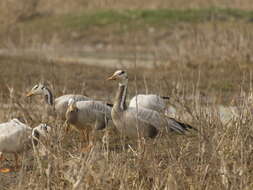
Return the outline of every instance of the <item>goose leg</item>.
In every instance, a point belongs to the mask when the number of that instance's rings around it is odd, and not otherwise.
[[[1,151],[0,154],[0,161],[3,161],[4,159],[4,157]]]
[[[107,122],[106,118],[103,118],[103,120],[99,119],[101,120],[98,119],[95,123],[95,128],[96,129],[92,130],[91,135],[91,142],[93,145],[93,142],[96,144],[98,140],[102,138],[102,137],[100,138],[100,134],[99,136],[97,132],[96,134],[96,131],[102,130],[106,128],[108,122]]]
[[[87,135],[87,131],[88,130],[84,129],[80,131],[80,141],[83,142],[88,142],[89,138],[88,133]]]
[[[90,137],[91,135],[89,143],[91,147],[94,145],[94,140],[96,144],[97,140],[97,137],[95,133],[94,135],[95,131],[100,130],[101,130],[105,129],[107,124],[107,120],[106,119],[100,120],[98,120],[100,119],[96,120],[95,125],[95,129],[92,130],[91,128]]]
[[[19,166],[18,164],[19,160],[19,157],[17,153],[14,153],[15,161],[15,170],[18,170]]]
[[[64,131],[67,135],[69,133],[70,127],[70,126],[67,120],[66,120],[63,125],[64,127]]]
[[[87,145],[82,147],[80,151],[81,152],[89,152],[92,147],[92,144],[90,142],[90,130],[88,129],[84,129],[86,130],[82,130],[81,133],[81,142],[83,142],[87,143]]]
[[[4,159],[4,157],[1,151],[0,154],[0,161],[1,163]],[[0,169],[0,172],[2,172],[2,169]]]

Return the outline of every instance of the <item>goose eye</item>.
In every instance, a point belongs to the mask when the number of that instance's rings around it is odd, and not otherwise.
[[[118,74],[121,75],[125,73],[125,71],[122,71]]]
[[[74,113],[79,111],[76,109],[72,110],[71,109],[71,113]]]

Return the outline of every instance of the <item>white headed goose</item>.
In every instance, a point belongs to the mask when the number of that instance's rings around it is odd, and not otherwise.
[[[189,125],[179,122],[172,118],[170,118],[164,115],[160,114],[156,111],[139,107],[140,108],[132,107],[127,107],[126,104],[127,89],[128,85],[128,81],[127,72],[120,70],[118,70],[110,77],[106,80],[119,80],[119,85],[117,93],[115,99],[111,114],[112,116],[112,120],[117,129],[124,135],[131,137],[155,137],[159,132],[164,131],[174,131],[180,134],[184,134],[188,130],[194,128]]]
[[[81,130],[90,125],[90,126],[94,126],[95,131],[96,130],[100,130],[105,128],[107,123],[111,118],[111,107],[107,105],[107,104],[100,101],[76,101],[75,99],[71,98],[68,104],[68,108],[66,112],[66,119],[67,123],[73,125],[77,130]]]
[[[4,160],[3,154],[6,153],[13,153],[15,157],[15,168],[18,168],[18,154],[19,154],[32,147],[32,140],[35,146],[38,144],[38,140],[40,136],[44,136],[50,131],[51,127],[50,127],[45,124],[41,124],[33,129],[21,122],[17,119],[16,118],[4,123],[0,123],[0,161]],[[1,168],[0,172],[9,172],[10,170],[11,169],[5,168],[6,169]]]
[[[57,115],[63,120],[65,119],[65,115],[68,105],[68,103],[69,99],[73,98],[77,101],[82,101],[91,100],[91,98],[81,95],[69,94],[61,96],[55,99],[54,99],[51,91],[45,86],[41,84],[38,84],[34,86],[26,96],[29,97],[35,95],[43,95],[47,104],[51,106],[55,106],[52,108],[54,108]]]
[[[66,123],[69,125],[73,126],[81,135],[85,135],[85,140],[89,142],[90,141],[89,136],[89,131],[94,130],[101,130],[105,128],[109,120],[111,120],[111,107],[107,105],[107,104],[100,101],[80,101],[76,102],[75,99],[71,98],[68,103],[68,108],[66,112]]]

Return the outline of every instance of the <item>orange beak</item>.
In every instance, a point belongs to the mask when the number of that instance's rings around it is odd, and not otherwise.
[[[117,79],[117,75],[112,75],[112,76],[107,78],[106,80],[116,80]]]
[[[76,110],[76,106],[75,108],[72,104],[69,108],[69,111],[72,112]]]
[[[78,108],[77,108],[75,103],[71,104],[68,108],[68,111],[71,112],[76,111],[74,112],[78,111]]]
[[[26,95],[26,97],[29,97],[35,95],[31,92],[28,92]]]

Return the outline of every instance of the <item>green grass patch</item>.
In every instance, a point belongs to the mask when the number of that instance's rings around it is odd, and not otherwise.
[[[189,24],[194,23],[217,22],[246,22],[253,23],[253,11],[248,11],[236,9],[209,8],[207,9],[188,9],[184,10],[172,9],[146,10],[107,10],[87,11],[83,11],[76,13],[71,13],[63,15],[54,15],[35,17],[33,19],[27,20],[17,24],[20,29],[29,35],[35,33],[41,35],[50,37],[52,33],[62,34],[68,36],[70,31],[77,31],[80,33],[86,33],[94,28],[101,28],[109,32],[119,35],[126,32],[131,31],[145,30],[149,27],[162,28],[174,27],[179,26],[176,24],[187,23]]]
[[[247,11],[235,9],[208,8],[210,9],[195,9],[179,10],[171,9],[149,10],[127,10],[123,11],[109,10],[105,10],[94,12],[84,12],[77,14],[73,14],[65,15],[63,20],[64,26],[69,27],[78,27],[82,28],[92,26],[103,26],[113,24],[126,24],[139,26],[137,24],[159,25],[181,22],[199,22],[220,21],[243,20],[248,21],[253,19],[253,11]]]

